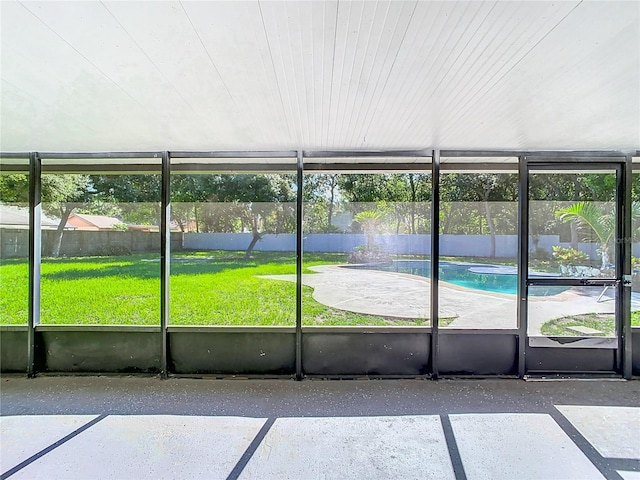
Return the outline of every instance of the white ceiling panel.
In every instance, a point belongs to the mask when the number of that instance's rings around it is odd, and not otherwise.
[[[463,149],[491,150],[638,149],[640,144],[640,1],[510,1],[506,2],[410,1],[239,1],[105,2],[0,2],[0,151],[63,151],[250,150]]]

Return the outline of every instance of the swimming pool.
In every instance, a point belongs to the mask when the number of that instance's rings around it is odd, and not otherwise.
[[[457,262],[451,262],[441,261],[439,267],[439,277],[441,281],[472,289],[505,294],[517,294],[517,267],[497,265]],[[358,266],[358,268],[411,274],[430,278],[431,270],[431,262],[427,260],[396,260],[392,264],[376,266]],[[568,287],[536,287],[534,296],[549,296],[564,292]],[[548,274],[539,274],[546,276],[556,276]]]

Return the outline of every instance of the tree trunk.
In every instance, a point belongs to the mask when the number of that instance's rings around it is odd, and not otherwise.
[[[409,179],[411,190],[410,218],[410,234],[416,234],[416,215],[415,210],[416,196],[417,198],[416,191],[416,186],[414,180],[414,175],[409,173]]]
[[[491,213],[489,202],[487,200],[487,195],[485,195],[484,208],[485,206],[485,214],[487,222],[491,237],[491,243],[490,258],[495,258],[496,254],[496,234],[495,227]]]
[[[442,234],[449,234],[450,226],[453,218],[454,212],[454,204],[452,203],[450,207],[449,212],[445,214],[444,219],[443,226],[441,223]]]
[[[375,248],[375,233],[373,233],[369,231],[366,235],[367,237],[367,250],[370,252],[374,250]]]
[[[602,272],[608,268],[609,268],[610,259],[608,251],[608,247],[609,246],[601,245],[601,260],[602,258],[601,267]]]
[[[328,209],[327,218],[327,228],[329,232],[331,232],[332,226],[333,206],[333,199],[331,199]]]
[[[413,202],[410,207],[410,230],[411,234],[415,234],[417,233],[415,204]]]
[[[332,229],[332,220],[333,212],[335,197],[335,189],[337,185],[337,175],[331,175],[330,192],[330,200],[328,209],[327,220],[328,230],[331,231]]]
[[[263,235],[263,234],[259,232],[259,221],[256,216],[252,216],[251,220],[252,236],[253,234],[252,240],[246,250],[245,253],[244,259],[247,260],[249,259],[254,248],[258,241],[260,241]]]
[[[570,221],[571,241],[571,248],[578,250],[579,246],[578,229],[578,225],[577,223],[572,221],[571,223]]]
[[[57,227],[55,233],[52,243],[51,252],[51,257],[58,257],[60,252],[62,240],[64,232],[65,227],[69,217],[75,206],[69,204],[65,204],[64,209],[61,213],[61,218],[60,222]]]
[[[245,260],[249,260],[252,252],[254,248],[258,241],[260,241],[262,237],[262,234],[257,232],[253,232],[253,235],[251,243],[250,243],[245,252],[244,258]]]

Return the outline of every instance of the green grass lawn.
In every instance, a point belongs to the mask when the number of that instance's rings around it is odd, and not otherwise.
[[[260,275],[295,274],[295,254],[257,251],[249,261],[243,260],[243,252],[207,251],[174,254],[171,261],[170,302],[171,325],[295,325],[295,283],[261,278]],[[42,262],[41,305],[41,323],[46,324],[98,324],[159,325],[160,311],[160,264],[158,255],[147,254],[116,257],[45,258]],[[0,324],[26,324],[28,312],[28,266],[26,260],[0,259]],[[313,299],[311,287],[303,287],[303,325],[429,325],[428,319],[400,319],[353,313],[324,306]],[[543,328],[543,333],[551,335],[568,335],[567,326],[584,325],[609,333],[613,327],[608,318],[584,318],[576,319],[559,319],[548,322]],[[347,255],[343,254],[304,254],[304,274],[315,274],[307,268],[315,265],[345,263]],[[640,326],[640,312],[632,312],[632,325]],[[440,319],[443,327],[454,319]]]
[[[614,314],[600,314],[593,313],[589,314],[573,315],[556,319],[549,321],[542,325],[541,330],[541,334],[552,336],[583,336],[582,334],[570,328],[579,326],[591,328],[602,333],[588,336],[611,336],[615,335],[614,322],[615,318]]]
[[[583,336],[575,331],[571,330],[571,327],[581,326],[595,329],[603,333],[595,334],[592,336],[615,336],[615,318],[614,314],[598,313],[587,313],[589,314],[573,315],[567,316],[551,320],[542,325],[541,332],[543,335],[556,336]],[[631,314],[631,326],[640,326],[640,311],[633,311]]]
[[[295,255],[290,253],[256,252],[249,261],[243,260],[243,252],[209,251],[205,252],[179,253],[172,256],[170,290],[170,311],[171,325],[295,325],[295,283],[261,278],[260,275],[295,274]],[[41,270],[41,323],[46,324],[101,324],[158,325],[160,316],[160,257],[147,254],[118,257],[87,257],[52,259],[43,259]],[[28,276],[26,260],[3,260],[0,264],[0,324],[23,324],[27,322]],[[426,320],[394,319],[348,312],[324,306],[312,299],[312,288],[303,287],[303,323],[308,325],[424,325]],[[305,273],[314,274],[307,267],[316,265],[343,263],[347,257],[342,254],[305,254]]]

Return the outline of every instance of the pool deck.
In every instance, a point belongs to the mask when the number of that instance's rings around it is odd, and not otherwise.
[[[358,313],[404,319],[429,318],[430,304],[430,280],[416,275],[361,269],[346,268],[335,265],[309,267],[317,273],[303,275],[303,284],[314,289],[313,298],[326,306]],[[448,326],[453,328],[516,329],[517,296],[470,289],[440,281],[439,290],[439,318],[456,318]],[[600,303],[596,301],[601,290],[595,288],[592,295],[584,295],[571,289],[557,295],[544,297],[529,297],[529,334],[540,334],[540,328],[547,321],[558,316],[591,313],[612,313],[614,306],[613,297],[605,295]],[[269,275],[261,278],[296,282],[296,275]]]
[[[532,382],[516,380],[419,380],[333,381],[169,379],[134,377],[41,377],[33,379],[3,377],[0,395],[0,474],[3,478],[80,480],[103,479],[319,479],[556,480],[638,480],[640,476],[640,417],[638,381],[590,381]]]

